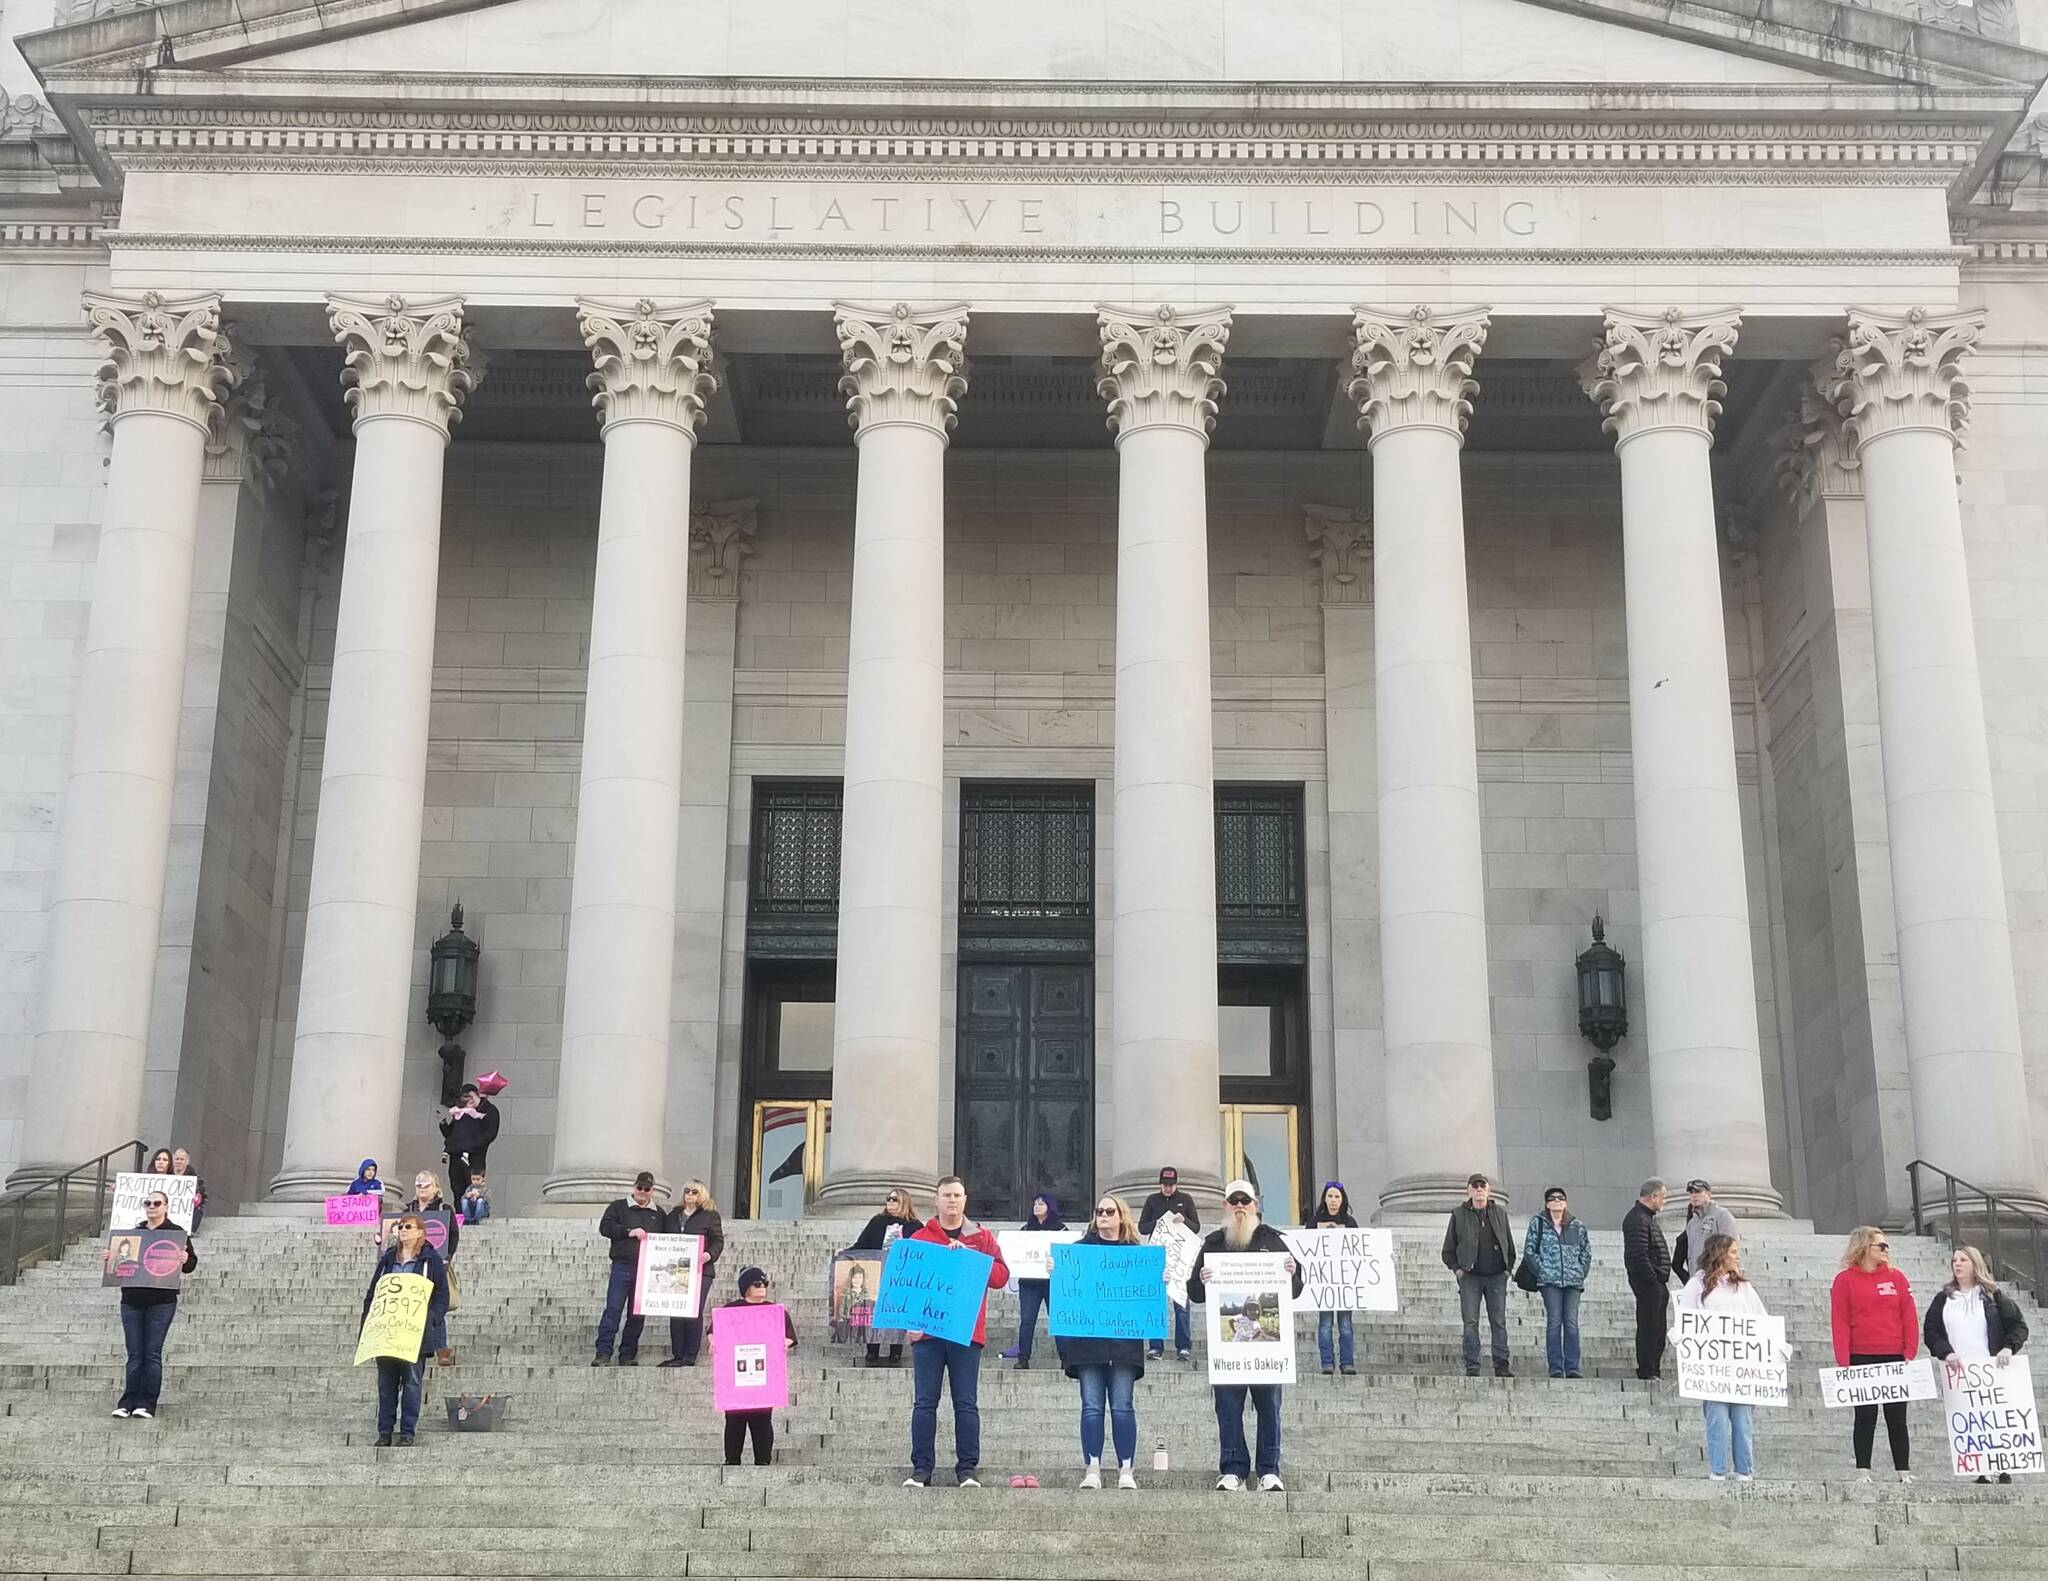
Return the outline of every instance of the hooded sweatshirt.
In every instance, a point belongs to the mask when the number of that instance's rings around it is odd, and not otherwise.
[[[381,1194],[383,1183],[380,1179],[363,1179],[363,1170],[377,1167],[377,1161],[373,1159],[365,1159],[359,1166],[357,1177],[352,1181],[347,1189],[346,1195]]]
[[[1917,1353],[1920,1334],[1918,1315],[1905,1273],[1893,1266],[1872,1270],[1850,1267],[1837,1274],[1831,1290],[1831,1324],[1836,1366],[1849,1366],[1853,1355],[1899,1356],[1911,1360]]]

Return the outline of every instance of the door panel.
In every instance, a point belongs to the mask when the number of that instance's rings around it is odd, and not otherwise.
[[[995,1222],[1022,1218],[1033,1195],[1049,1190],[1066,1206],[1086,1199],[1093,1183],[1093,966],[1064,963],[976,963],[962,964],[956,1115],[958,1167],[969,1189],[970,1212]]]

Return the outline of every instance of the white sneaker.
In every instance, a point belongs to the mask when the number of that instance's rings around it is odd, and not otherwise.
[[[131,1410],[129,1414],[132,1418],[143,1419],[153,1419],[153,1411],[146,1407],[138,1407]]]
[[[1872,1472],[1867,1469],[1863,1469],[1858,1471],[1854,1480],[1857,1485],[1867,1485],[1873,1482]]]
[[[1101,1469],[1098,1461],[1087,1461],[1085,1473],[1078,1486],[1083,1490],[1099,1490],[1102,1486]]]
[[[971,1475],[959,1480],[957,1485],[961,1488],[977,1488],[981,1486],[977,1478]]]
[[[1709,1480],[1719,1483],[1727,1480],[1726,1474],[1717,1474],[1710,1471],[1707,1475]]]
[[[116,1406],[111,1413],[112,1417],[120,1419],[125,1419],[129,1417],[130,1413],[129,1409],[124,1406]]]
[[[1739,1485],[1748,1485],[1753,1483],[1755,1479],[1753,1474],[1747,1474],[1737,1473],[1735,1479]]]
[[[914,1475],[905,1480],[902,1486],[906,1488],[918,1488],[923,1489],[929,1487],[929,1482]]]
[[[1897,1474],[1897,1480],[1902,1485],[1912,1485],[1915,1481],[1915,1477],[1910,1471],[1900,1470]]]
[[[1218,1491],[1239,1491],[1243,1486],[1243,1479],[1235,1474],[1223,1474],[1218,1480],[1216,1487]]]
[[[1284,1485],[1279,1475],[1269,1473],[1262,1476],[1259,1481],[1259,1490],[1263,1492],[1285,1492]]]
[[[1117,1487],[1122,1490],[1136,1490],[1138,1486],[1132,1465],[1124,1462],[1119,1471]]]

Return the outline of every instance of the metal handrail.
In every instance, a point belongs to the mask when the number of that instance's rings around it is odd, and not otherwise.
[[[135,1171],[140,1172],[144,1164],[145,1142],[133,1138],[46,1181],[42,1181],[13,1194],[0,1197],[0,1212],[9,1213],[6,1259],[0,1263],[0,1287],[17,1282],[25,1250],[22,1244],[24,1220],[29,1202],[46,1192],[55,1192],[55,1208],[48,1240],[40,1247],[51,1260],[61,1260],[69,1237],[67,1230],[70,1186],[72,1179],[89,1171],[94,1172],[92,1234],[96,1239],[105,1227],[110,1204],[109,1186],[109,1162],[124,1152],[131,1154]]]
[[[2021,1204],[2000,1197],[1920,1158],[1907,1164],[1914,1234],[1930,1235],[1920,1173],[1923,1169],[1939,1179],[1945,1210],[1948,1243],[1952,1248],[1964,1244],[1960,1224],[1964,1200],[1981,1205],[1986,1227],[1984,1251],[1994,1277],[2033,1290],[2038,1299],[2048,1286],[2048,1263],[2044,1263],[2044,1249],[2048,1249],[2048,1218]],[[2004,1254],[2000,1226],[2001,1212],[2015,1216],[2024,1228],[2029,1259],[2025,1267]]]

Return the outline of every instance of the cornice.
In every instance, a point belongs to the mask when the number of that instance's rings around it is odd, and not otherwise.
[[[0,220],[0,251],[33,251],[38,253],[73,252],[104,256],[106,248],[102,235],[103,227],[97,223],[41,220]]]

